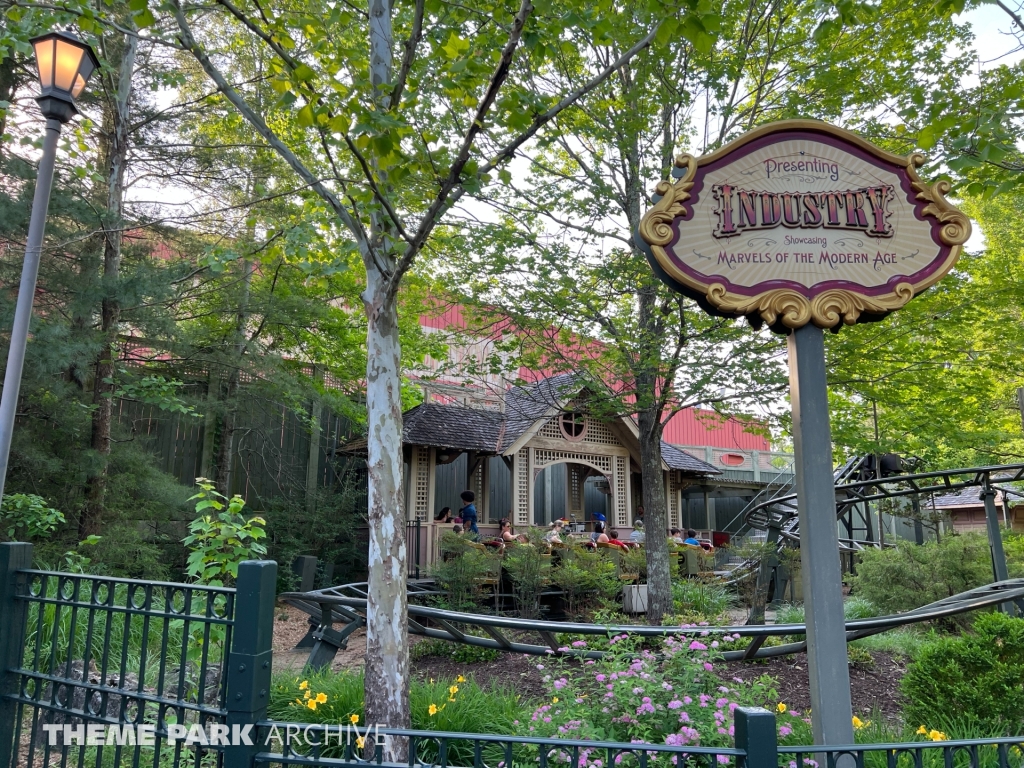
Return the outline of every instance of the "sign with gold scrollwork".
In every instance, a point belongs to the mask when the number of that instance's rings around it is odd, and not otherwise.
[[[713,153],[697,158],[685,154],[676,159],[676,182],[661,182],[655,190],[660,198],[645,215],[638,231],[650,250],[652,265],[661,278],[678,290],[697,299],[709,313],[731,317],[747,316],[756,326],[763,322],[776,329],[797,328],[811,322],[823,328],[877,319],[897,309],[943,277],[953,266],[971,232],[970,220],[946,200],[949,182],[924,183],[916,171],[925,161],[921,153],[903,157],[885,151],[843,129],[813,120],[788,120],[755,129]]]

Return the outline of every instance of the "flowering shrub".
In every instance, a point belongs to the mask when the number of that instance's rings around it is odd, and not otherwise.
[[[622,634],[608,639],[609,653],[599,661],[591,660],[571,666],[552,658],[537,665],[549,687],[549,696],[518,724],[522,735],[682,746],[732,747],[734,734],[733,713],[737,706],[762,705],[776,696],[767,677],[750,684],[734,681],[726,685],[715,673],[720,641],[700,626],[683,627],[678,635],[666,637],[655,651],[643,645],[641,640]],[[599,754],[580,753],[580,768],[603,768]],[[587,649],[587,640],[580,639],[564,650]],[[649,756],[651,762],[675,760],[652,752]],[[549,759],[555,762],[568,762],[567,755],[552,755]],[[728,758],[719,755],[719,762],[728,762]]]

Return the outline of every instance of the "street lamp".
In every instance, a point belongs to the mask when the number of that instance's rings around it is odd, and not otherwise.
[[[42,157],[39,165],[26,245],[22,276],[17,300],[2,394],[0,398],[0,499],[5,484],[28,335],[54,169],[58,141],[62,125],[72,119],[78,112],[73,99],[81,94],[98,63],[92,48],[70,33],[57,31],[42,35],[31,40],[35,53],[41,94],[36,99],[46,120]]]

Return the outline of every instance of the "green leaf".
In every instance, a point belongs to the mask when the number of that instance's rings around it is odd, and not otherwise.
[[[314,126],[314,113],[311,105],[307,104],[299,110],[297,117],[298,124],[304,128],[308,128]]]
[[[147,8],[139,13],[134,14],[133,17],[135,23],[138,28],[143,29],[152,26],[156,24],[156,18],[150,10]]]
[[[307,65],[301,63],[291,74],[292,78],[301,82],[307,82],[315,77],[315,73],[313,69]]]

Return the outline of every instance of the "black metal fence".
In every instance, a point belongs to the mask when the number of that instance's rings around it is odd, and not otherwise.
[[[251,561],[240,566],[235,589],[153,582],[32,570],[30,544],[0,544],[0,768],[139,768],[283,768],[287,766],[357,768],[361,766],[511,768],[530,765],[540,768],[899,768],[1024,768],[1024,737],[957,742],[817,747],[778,747],[775,715],[763,709],[736,709],[734,748],[590,742],[563,739],[358,728],[352,724],[312,725],[267,720],[272,668],[272,641],[277,564]],[[397,763],[384,760],[396,748],[409,756]]]

